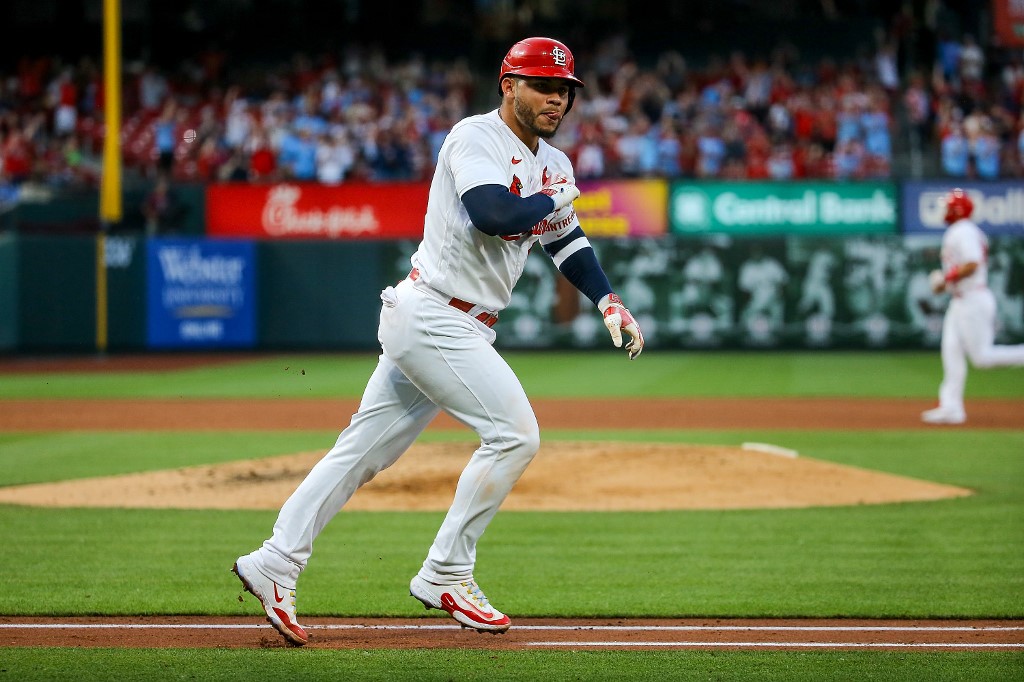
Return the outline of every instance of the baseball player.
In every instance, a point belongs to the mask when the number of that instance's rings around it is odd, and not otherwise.
[[[942,269],[930,272],[930,280],[933,291],[951,293],[951,299],[943,320],[941,343],[943,378],[939,391],[939,407],[922,412],[922,421],[931,424],[960,424],[965,422],[964,393],[967,375],[967,360],[976,368],[989,368],[1003,366],[1024,366],[1024,345],[994,346],[996,315],[995,297],[987,285],[988,273],[988,239],[979,227],[969,219],[973,210],[973,202],[962,189],[956,188],[947,196],[945,220],[947,227],[942,240],[941,253]]]
[[[409,593],[427,607],[446,611],[465,627],[497,633],[510,628],[510,618],[490,603],[474,578],[477,542],[540,446],[537,418],[515,373],[493,347],[497,315],[506,307],[532,247],[537,243],[569,280],[598,307],[616,348],[624,344],[631,360],[642,352],[645,341],[634,319],[610,285],[578,220],[572,204],[579,195],[567,156],[544,141],[555,134],[583,84],[574,74],[574,57],[564,43],[536,36],[514,44],[503,60],[499,74],[500,108],[486,114],[471,116],[456,124],[442,145],[429,193],[423,238],[412,257],[409,277],[383,290],[378,336],[383,351],[349,426],[282,507],[271,537],[257,550],[238,558],[233,568],[245,588],[259,599],[271,623],[290,644],[302,646],[309,638],[296,619],[296,581],[309,560],[316,536],[361,485],[395,462],[442,409],[477,432],[481,441],[460,477],[451,506],[418,573],[411,580]]]

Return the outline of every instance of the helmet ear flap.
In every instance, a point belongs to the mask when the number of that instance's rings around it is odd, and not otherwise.
[[[569,113],[573,106],[576,95],[576,87],[570,87],[568,97],[568,103],[565,111],[563,116]]]

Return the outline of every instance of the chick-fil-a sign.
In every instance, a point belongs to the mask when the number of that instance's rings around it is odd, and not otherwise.
[[[400,239],[421,238],[429,188],[425,183],[358,184],[334,186],[294,183],[270,185],[217,184],[207,187],[206,206],[207,234],[211,236],[274,239]]]

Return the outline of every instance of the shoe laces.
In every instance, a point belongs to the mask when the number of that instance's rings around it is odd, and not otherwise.
[[[294,611],[296,607],[296,590],[292,589],[290,590],[285,589],[290,599],[290,603]],[[281,588],[284,589],[286,588]]]
[[[489,607],[489,602],[486,596],[475,582],[471,580],[462,582],[461,584],[466,590],[469,596],[482,607]]]

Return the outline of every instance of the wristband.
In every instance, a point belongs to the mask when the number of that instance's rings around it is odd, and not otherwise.
[[[944,279],[948,283],[955,283],[959,278],[959,266],[953,266],[946,274]]]

